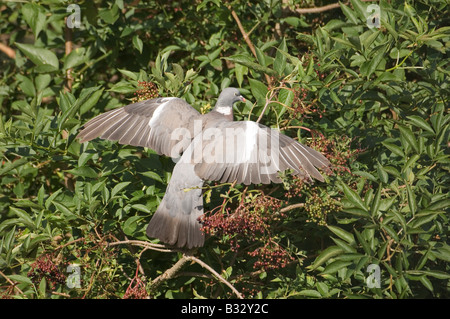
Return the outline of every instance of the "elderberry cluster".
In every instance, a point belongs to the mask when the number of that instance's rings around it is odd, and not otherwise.
[[[358,147],[352,147],[352,139],[344,135],[343,136],[339,136],[339,140],[335,139],[329,139],[324,137],[324,136],[320,134],[313,137],[313,139],[309,142],[308,146],[312,147],[326,156],[332,164],[332,168],[338,175],[342,175],[343,172],[350,172],[349,167],[351,163],[355,160],[358,155],[364,151],[364,150]]]
[[[132,102],[135,103],[137,102],[155,98],[159,96],[159,93],[158,88],[156,84],[152,82],[142,81],[138,81],[138,85],[142,88],[138,90],[134,93],[135,97],[132,98]]]
[[[130,284],[127,289],[123,297],[123,299],[146,299],[148,298],[148,294],[146,289],[145,284],[139,277],[135,277]]]
[[[253,266],[257,269],[262,268],[265,270],[283,268],[290,262],[294,260],[294,259],[288,252],[273,241],[269,241],[262,247],[257,248],[252,252],[247,253],[253,257],[257,257],[258,259]]]
[[[313,192],[308,198],[305,203],[305,210],[308,214],[309,219],[306,221],[315,223],[324,227],[327,223],[327,216],[331,213],[336,211],[340,208],[336,203],[331,197],[327,196],[326,198],[322,198],[317,192]]]
[[[307,117],[310,113],[311,114],[315,113],[319,115],[319,118],[322,118],[323,114],[326,111],[318,105],[317,100],[311,101],[308,95],[309,91],[304,88],[299,88],[294,91],[294,97],[291,105],[291,109],[288,110],[293,118]]]
[[[66,275],[61,271],[60,267],[53,262],[53,258],[52,254],[43,254],[31,265],[31,269],[27,275],[35,285],[39,284],[44,277],[49,285],[53,291],[57,284],[64,284],[66,281]]]
[[[234,211],[228,206],[223,213],[219,211],[211,215],[205,215],[203,219],[203,232],[210,234],[215,234],[220,233],[225,236],[232,237],[236,235],[241,235],[248,240],[253,241],[266,233],[269,228],[270,223],[280,218],[281,214],[272,213],[279,211],[282,202],[275,198],[268,196],[260,195],[262,196],[246,196],[238,207]],[[232,250],[236,250],[239,246],[238,242],[233,240]]]
[[[239,243],[243,240],[250,242],[260,242],[264,245],[246,253],[251,257],[255,257],[254,268],[275,269],[285,267],[292,259],[289,253],[278,245],[271,236],[271,227],[285,215],[280,210],[283,201],[260,193],[257,196],[253,195],[247,195],[242,198],[240,205],[233,211],[229,206],[223,212],[220,210],[213,214],[207,215],[203,218],[203,231],[209,234],[222,234],[225,239],[229,241],[232,251],[237,251],[240,247]]]

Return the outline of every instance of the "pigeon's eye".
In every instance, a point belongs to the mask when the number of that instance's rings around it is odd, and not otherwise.
[[[238,96],[238,93],[235,93],[235,96]]]

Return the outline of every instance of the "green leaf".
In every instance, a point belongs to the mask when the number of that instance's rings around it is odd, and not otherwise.
[[[269,75],[277,75],[277,72],[267,67],[261,65],[252,61],[248,56],[240,54],[222,58],[235,63],[238,63],[256,71],[259,71],[265,73]]]
[[[410,115],[412,116],[407,116],[407,117],[413,125],[431,133],[435,134],[434,130],[433,129],[430,124],[427,123],[422,117],[414,115]]]
[[[37,75],[34,82],[35,82],[36,91],[39,92],[45,91],[43,90],[46,89],[52,80],[52,76],[49,74],[40,74],[38,75]]]
[[[322,296],[318,291],[309,289],[306,289],[299,292],[293,294],[290,296],[296,296],[296,295],[308,297],[315,298],[321,298]]]
[[[419,151],[419,148],[417,142],[417,140],[410,128],[407,127],[402,125],[398,125],[401,135],[406,143],[411,146],[416,153],[420,152]]]
[[[352,264],[352,262],[350,261],[336,260],[326,266],[324,270],[321,274],[322,275],[328,274],[332,274]]]
[[[143,217],[141,216],[133,216],[129,218],[128,218],[123,225],[122,228],[125,234],[129,236],[133,236],[136,232],[137,229],[139,225],[139,221],[143,219]]]
[[[417,205],[415,195],[410,185],[408,184],[406,184],[406,188],[408,197],[408,205],[412,214],[416,214],[415,213],[417,210]]]
[[[340,238],[350,244],[354,244],[355,243],[355,239],[353,235],[350,233],[336,226],[327,225],[327,228]]]
[[[97,90],[90,95],[79,108],[79,114],[81,115],[87,112],[97,104],[103,93],[104,89],[105,88],[100,88],[102,89]]]
[[[52,201],[52,203],[56,208],[59,211],[67,218],[73,219],[77,219],[78,217],[77,215],[73,213],[70,209],[63,204],[59,202],[55,201]]]
[[[77,167],[73,169],[66,171],[76,176],[80,176],[90,178],[98,178],[98,174],[93,168],[85,166],[81,166],[83,167]]]
[[[401,148],[398,146],[394,144],[387,142],[382,142],[382,146],[383,145],[387,148],[392,152],[397,155],[401,157],[405,157],[405,155]]]
[[[32,30],[36,40],[44,27],[46,22],[46,16],[44,10],[36,3],[27,3],[22,6],[22,16],[25,20]]]
[[[140,172],[140,174],[141,174],[152,179],[162,183],[164,183],[161,177],[156,172],[150,171],[146,171],[144,172]]]
[[[111,192],[111,198],[112,198],[118,193],[123,190],[126,186],[127,186],[132,182],[121,182],[114,186],[114,187]]]
[[[432,292],[434,291],[433,286],[430,280],[425,276],[421,276],[420,278],[420,282],[429,290]]]
[[[118,69],[118,71],[122,73],[124,75],[135,81],[139,80],[138,79],[138,74],[134,72],[123,69]]]
[[[255,79],[249,77],[249,81],[252,94],[257,100],[258,104],[260,105],[264,105],[266,100],[266,95],[268,92],[266,85],[259,81]]]
[[[44,48],[40,48],[30,44],[15,43],[18,48],[37,66],[36,71],[39,72],[51,72],[55,71],[59,69],[59,62],[57,56],[53,52],[49,50]]]
[[[341,254],[345,251],[341,247],[337,246],[330,246],[321,252],[319,256],[316,258],[311,267],[311,271],[317,268],[331,258]]]
[[[407,273],[413,275],[424,275],[433,277],[439,279],[443,280],[447,280],[450,279],[450,274],[442,271],[436,270],[408,270]]]
[[[142,204],[135,204],[131,206],[132,208],[142,212],[149,213],[152,211],[146,206]]]
[[[120,81],[120,82],[114,84],[108,91],[124,94],[132,93],[136,91],[136,89],[133,85],[129,83],[124,81]]]
[[[368,211],[364,203],[357,193],[350,188],[349,186],[344,183],[341,183],[344,193],[347,199],[355,206],[365,211],[366,212]]]
[[[384,46],[380,46],[372,56],[369,63],[366,76],[368,78],[375,72],[381,61],[384,58],[385,54],[385,48]]]
[[[22,91],[27,95],[32,97],[36,96],[36,89],[34,85],[32,80],[29,78],[20,74],[19,73],[16,77],[20,82],[19,81],[19,86]],[[20,101],[25,103],[27,103],[24,101]],[[18,101],[16,101],[17,104],[17,102],[21,103]]]
[[[6,173],[10,171],[28,163],[29,159],[25,157],[22,157],[22,158],[15,160],[12,162],[6,162],[0,169],[0,176],[6,175]]]
[[[247,75],[248,73],[248,67],[240,64],[236,62],[235,67],[235,75],[239,85],[239,87],[242,87],[242,83],[244,79],[244,75]]]
[[[273,65],[275,71],[281,76],[282,76],[286,67],[286,58],[284,54],[282,52],[278,51],[277,51],[275,59]],[[279,46],[278,49],[284,52],[287,51],[286,40],[285,41],[284,37]]]
[[[27,284],[32,285],[32,281],[26,276],[20,275],[9,275],[7,276],[10,280],[15,281],[19,283],[23,283]]]
[[[342,11],[347,18],[354,24],[358,24],[358,19],[356,15],[353,11],[353,10],[348,7],[348,6],[341,2],[339,4],[341,8]]]
[[[70,69],[85,63],[88,61],[89,57],[86,53],[86,49],[82,47],[76,49],[69,53],[65,58],[63,69],[65,70]]]
[[[370,210],[371,216],[375,216],[379,211],[380,206],[381,196],[382,185],[380,184],[378,188],[377,192],[374,197],[370,205]]]
[[[25,226],[29,227],[32,230],[36,229],[33,221],[29,215],[28,213],[21,209],[17,208],[13,206],[10,206],[10,211],[19,217],[19,220],[25,224]]]
[[[142,54],[143,46],[143,42],[139,37],[138,35],[135,35],[132,40],[133,44],[133,45],[139,52],[140,53]]]
[[[88,103],[89,100],[94,93],[99,91],[100,87],[101,86],[96,86],[98,87],[93,87],[87,88],[82,90],[79,97],[71,107],[64,111],[59,121],[58,125],[58,129],[61,130],[63,125],[66,121],[68,118],[72,118],[81,107],[86,103]]]

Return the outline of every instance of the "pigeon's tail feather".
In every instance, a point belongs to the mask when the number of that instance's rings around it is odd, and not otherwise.
[[[199,218],[203,215],[202,181],[197,177],[193,180],[188,178],[189,172],[193,172],[193,168],[189,165],[178,163],[176,166],[165,195],[149,224],[146,232],[149,237],[157,238],[163,242],[179,247],[187,247],[188,249],[203,246],[204,242],[204,236]],[[177,175],[175,171],[178,168],[183,168],[184,175]],[[188,187],[186,181],[196,185]]]

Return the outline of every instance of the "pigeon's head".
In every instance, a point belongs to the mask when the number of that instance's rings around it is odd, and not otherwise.
[[[216,105],[222,107],[232,107],[234,103],[239,102],[245,102],[245,99],[237,88],[230,87],[224,89],[219,96],[218,100]]]

